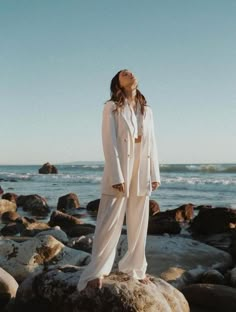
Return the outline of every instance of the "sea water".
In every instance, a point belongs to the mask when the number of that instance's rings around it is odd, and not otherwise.
[[[210,205],[220,207],[236,208],[236,164],[160,164],[161,180],[161,185],[158,190],[152,192],[151,198],[158,202],[162,211],[175,208],[186,203],[191,203],[195,205]],[[5,192],[12,192],[21,195],[37,194],[45,198],[52,209],[56,208],[59,197],[72,192],[77,194],[81,206],[84,207],[91,201],[100,198],[101,180],[104,167],[104,162],[87,162],[85,161],[74,164],[56,165],[59,174],[52,174],[46,175],[42,174],[38,174],[39,165],[0,166],[0,184]]]

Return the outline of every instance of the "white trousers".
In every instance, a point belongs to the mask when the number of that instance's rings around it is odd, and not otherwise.
[[[128,198],[122,195],[114,196],[102,194],[99,206],[92,250],[91,260],[82,273],[77,288],[79,292],[86,287],[88,281],[105,275],[109,275],[112,269],[116,253],[116,249],[121,233],[125,212],[126,214],[126,219],[128,246],[128,250],[118,264],[119,271],[126,273],[131,276],[138,279],[144,279],[147,266],[145,251],[149,213],[149,196],[137,196],[137,177],[140,155],[140,143],[135,143],[135,155],[129,194]]]

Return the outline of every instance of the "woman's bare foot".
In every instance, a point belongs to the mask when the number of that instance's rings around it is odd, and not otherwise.
[[[149,284],[147,283],[151,282],[150,278],[146,276],[142,279],[139,279],[140,282],[144,284]]]
[[[103,277],[98,277],[100,278],[96,278],[92,280],[88,281],[87,286],[93,288],[97,288],[101,289],[102,287],[102,281]]]

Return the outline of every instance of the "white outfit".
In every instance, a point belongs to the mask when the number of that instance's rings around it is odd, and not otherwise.
[[[119,271],[124,272],[137,279],[144,279],[147,266],[145,254],[145,250],[149,212],[149,202],[150,186],[145,183],[145,191],[141,188],[144,184],[140,183],[140,176],[142,161],[146,152],[142,148],[145,146],[152,159],[157,162],[157,151],[153,150],[157,147],[152,140],[154,139],[153,124],[149,122],[145,124],[144,119],[140,122],[137,121],[133,110],[126,106],[125,119],[119,115],[113,119],[112,114],[118,114],[120,113],[112,113],[111,106],[113,102],[108,102],[105,106],[103,116],[103,125],[102,129],[105,160],[102,187],[102,194],[99,206],[96,227],[93,244],[91,261],[86,267],[81,275],[77,288],[80,291],[86,287],[88,281],[104,275],[109,275],[112,268],[116,253],[116,247],[120,237],[125,214],[126,212],[126,218],[128,245],[128,250],[118,264]],[[148,166],[149,172],[144,175],[144,180],[148,175],[148,183],[156,181],[160,183],[159,167],[158,162]],[[128,155],[130,168],[128,169],[122,165],[122,161],[119,139],[123,141],[124,136],[127,140],[129,144],[124,144],[129,150],[130,155]],[[125,182],[129,184],[124,193],[114,189],[112,185]],[[139,132],[138,128],[142,129],[143,135],[140,143],[134,143],[134,139]],[[130,172],[130,176],[125,175],[124,168]],[[146,157],[146,162],[150,162],[150,158]],[[109,177],[106,170],[110,169]],[[142,117],[137,112],[137,118]],[[111,183],[110,188],[105,183]],[[149,131],[144,125],[152,129]],[[127,127],[127,119],[129,122],[129,127]],[[148,143],[155,146],[149,147]],[[151,172],[154,168],[156,172]],[[124,123],[122,126],[122,118]],[[154,180],[150,179],[154,176]]]

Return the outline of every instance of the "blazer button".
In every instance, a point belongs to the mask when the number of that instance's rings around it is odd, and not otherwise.
[[[126,155],[129,157],[130,157],[130,154]]]
[[[149,158],[150,158],[149,154],[148,157]]]
[[[127,138],[124,138],[124,141],[127,142]]]

